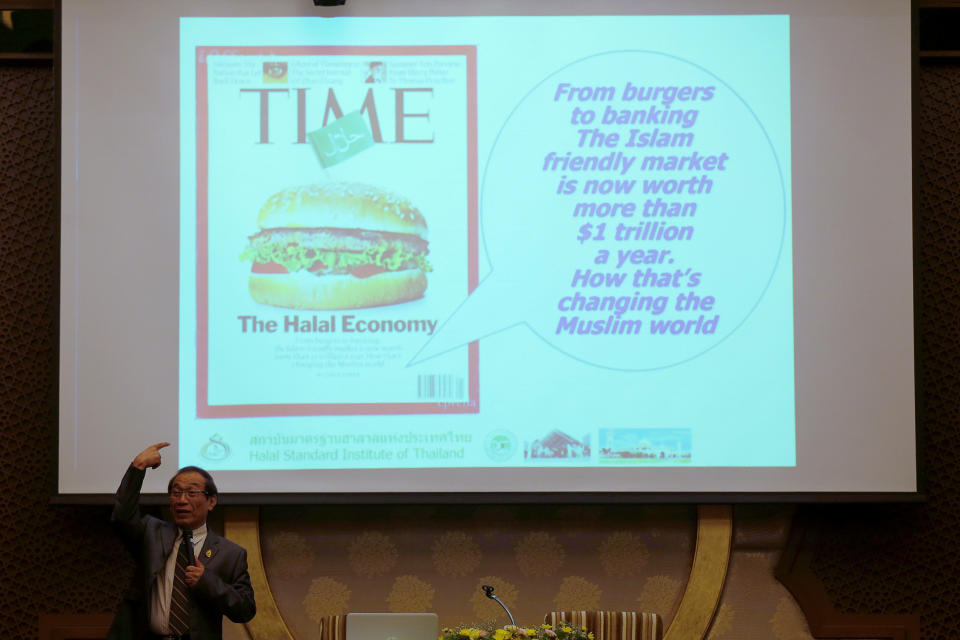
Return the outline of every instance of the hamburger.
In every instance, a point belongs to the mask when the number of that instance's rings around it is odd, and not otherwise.
[[[426,256],[428,252],[427,227],[422,213],[405,198],[367,185],[339,183],[293,187],[276,193],[265,202],[258,215],[259,232],[250,237],[250,243],[241,254],[241,260],[250,260],[249,291],[254,301],[275,306],[302,309],[348,309],[389,305],[421,298],[427,286],[426,273],[432,270]]]

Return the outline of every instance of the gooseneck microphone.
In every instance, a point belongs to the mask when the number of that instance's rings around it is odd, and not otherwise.
[[[188,565],[195,565],[195,560],[192,530],[188,527],[182,529],[182,539],[181,544],[186,545],[186,552]]]
[[[508,616],[512,625],[516,628],[516,624],[512,614],[505,604],[494,594],[494,587],[489,585],[482,585],[482,589],[487,597],[497,602],[504,610]]]

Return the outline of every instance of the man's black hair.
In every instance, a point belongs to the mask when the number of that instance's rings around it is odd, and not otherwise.
[[[180,475],[186,473],[195,472],[201,475],[205,481],[205,490],[209,498],[210,497],[216,497],[218,493],[216,485],[210,473],[206,471],[206,470],[196,466],[187,466],[178,470],[176,474],[168,481],[168,493],[172,488],[174,480]]]

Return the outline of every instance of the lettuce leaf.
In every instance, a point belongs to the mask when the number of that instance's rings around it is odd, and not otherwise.
[[[432,271],[432,267],[424,254],[417,254],[404,250],[401,243],[391,243],[369,248],[361,252],[345,252],[314,249],[297,244],[267,243],[256,247],[248,246],[239,255],[239,260],[263,263],[274,262],[283,266],[291,273],[305,269],[309,269],[319,260],[327,271],[344,272],[356,267],[368,265],[376,266],[388,271],[397,271],[412,263],[414,267],[426,272]]]

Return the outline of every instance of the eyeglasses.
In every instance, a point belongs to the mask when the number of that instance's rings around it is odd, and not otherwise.
[[[205,496],[209,495],[207,491],[193,490],[171,490],[168,494],[170,499],[179,499],[185,495],[191,499],[196,499],[201,496]]]

